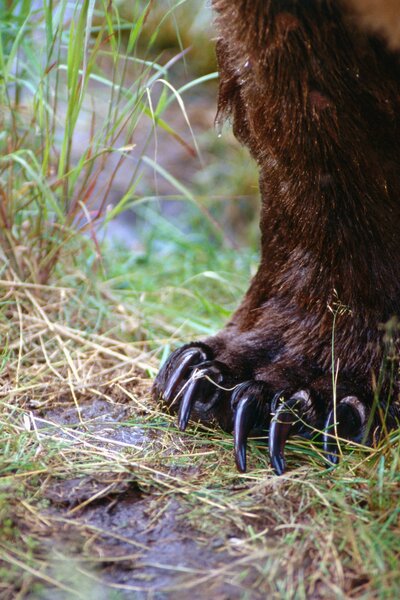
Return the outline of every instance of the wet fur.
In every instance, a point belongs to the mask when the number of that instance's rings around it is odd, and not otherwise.
[[[369,411],[378,390],[381,409],[376,411],[372,432],[381,429],[383,419],[390,428],[397,424],[399,415],[398,340],[396,319],[400,314],[400,58],[392,48],[396,46],[396,31],[391,32],[388,18],[377,34],[358,0],[214,0],[218,32],[217,51],[220,74],[218,119],[231,118],[237,139],[248,147],[260,170],[261,214],[261,264],[242,303],[223,331],[203,342],[211,357],[223,366],[225,386],[245,381],[263,382],[261,399],[284,389],[289,395],[299,389],[311,389],[314,405],[314,425],[321,427],[333,403],[332,366],[337,370],[337,398],[356,395]],[[155,397],[160,397],[180,359],[179,352],[161,372],[154,386]],[[213,415],[226,430],[232,427],[230,402],[222,392],[220,404]],[[383,326],[391,320],[390,331]]]
[[[230,1],[214,0],[220,37],[217,47],[220,70],[219,116],[232,116],[234,133],[250,150],[260,169],[260,188],[262,196],[261,229],[262,238],[260,267],[242,304],[220,337],[219,358],[228,364],[237,362],[233,354],[245,355],[256,378],[272,382],[277,387],[308,385],[331,370],[333,313],[337,313],[335,324],[335,355],[339,363],[339,380],[364,396],[368,395],[382,365],[382,324],[400,312],[400,69],[398,57],[388,51],[385,42],[368,36],[360,30],[352,17],[339,10],[336,2]]]

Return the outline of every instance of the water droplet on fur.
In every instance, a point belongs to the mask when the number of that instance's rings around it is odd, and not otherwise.
[[[221,138],[222,136],[223,123],[222,119],[218,119],[215,124],[215,128],[217,135],[218,138]]]

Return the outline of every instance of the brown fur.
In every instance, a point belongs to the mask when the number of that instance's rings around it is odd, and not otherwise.
[[[261,264],[241,305],[223,331],[205,341],[203,349],[217,364],[227,382],[264,382],[257,392],[261,399],[283,389],[289,394],[300,389],[310,388],[316,406],[314,424],[323,422],[333,403],[332,366],[337,372],[337,398],[357,395],[368,411],[378,387],[382,412],[389,426],[395,426],[399,417],[398,347],[395,317],[400,316],[400,62],[383,37],[370,35],[373,0],[365,4],[366,12],[360,16],[360,1],[348,0],[213,0],[219,34],[217,49],[220,72],[218,118],[231,117],[236,138],[248,147],[260,170],[261,212]],[[155,396],[162,396],[183,355],[178,351],[161,371],[154,385]],[[229,405],[221,392],[220,408],[213,409],[213,414],[224,427],[230,428]],[[388,26],[390,19],[384,18],[386,24],[373,27],[396,45],[397,26]],[[379,3],[388,16],[395,0]],[[384,336],[383,324],[392,319],[392,330]],[[190,368],[178,375],[183,380],[189,376]]]
[[[340,305],[335,324],[335,354],[339,362],[340,381],[349,381],[365,393],[381,366],[382,357],[380,325],[400,313],[400,72],[398,59],[386,50],[385,45],[359,31],[334,2],[214,0],[220,37],[217,45],[221,79],[219,103],[219,116],[231,115],[235,134],[247,147],[260,166],[260,187],[262,195],[261,230],[262,236],[261,265],[241,306],[220,336],[219,358],[230,366],[233,353],[248,356],[256,377],[283,387],[288,377],[293,386],[311,384],[316,377],[331,370],[333,313]]]

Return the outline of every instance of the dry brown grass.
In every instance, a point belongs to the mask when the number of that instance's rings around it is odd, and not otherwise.
[[[118,307],[107,298],[109,318],[95,331],[95,309],[80,309],[82,298],[73,287],[33,286],[7,277],[0,282],[3,311],[0,326],[2,338],[7,340],[0,386],[2,442],[0,493],[2,582],[0,592],[2,598],[47,597],[115,597],[162,593],[169,597],[209,597],[210,589],[215,597],[328,598],[393,597],[398,586],[399,516],[398,433],[380,448],[347,456],[336,471],[325,467],[318,447],[303,443],[291,445],[288,455],[289,473],[276,477],[267,464],[265,444],[255,441],[251,444],[248,474],[239,476],[233,466],[231,437],[220,432],[197,428],[179,434],[171,419],[150,402],[148,373],[157,367],[148,343],[124,341],[123,330],[132,330],[132,309],[119,309],[117,329],[114,318]]]

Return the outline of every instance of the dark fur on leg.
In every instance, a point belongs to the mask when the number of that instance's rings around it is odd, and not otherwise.
[[[373,36],[358,22],[352,1],[315,0],[307,2],[291,0],[214,0],[219,34],[217,49],[220,72],[218,118],[231,117],[236,138],[247,146],[260,167],[261,215],[261,264],[244,300],[224,330],[204,342],[232,382],[262,382],[264,391],[238,403],[244,416],[226,415],[228,404],[214,411],[219,422],[239,423],[240,433],[260,418],[260,401],[270,407],[274,394],[281,390],[290,405],[276,409],[284,421],[271,420],[273,464],[279,473],[284,469],[283,446],[296,421],[291,404],[315,426],[327,428],[325,444],[330,457],[336,456],[329,432],[333,426],[349,438],[359,439],[368,422],[374,431],[380,428],[383,417],[388,428],[396,426],[400,416],[398,366],[386,378],[381,370],[389,355],[398,363],[398,334],[394,326],[391,335],[385,337],[381,326],[400,313],[400,64],[398,55],[389,49],[385,40]],[[333,421],[339,415],[347,415],[354,424],[347,428]],[[337,372],[337,388],[334,394],[332,371]],[[299,394],[307,394],[307,403],[298,401]],[[376,401],[376,380],[379,384],[380,399]],[[251,406],[257,411],[257,418],[250,417]],[[246,465],[243,456],[238,464]]]

